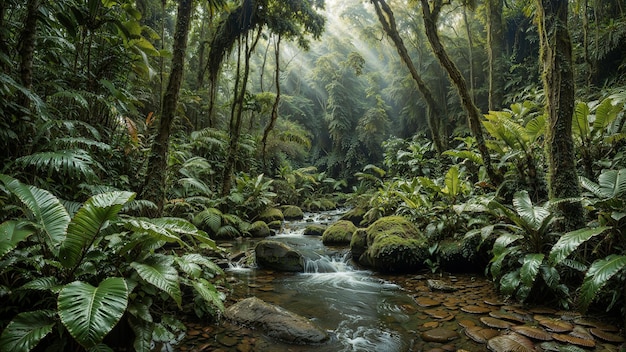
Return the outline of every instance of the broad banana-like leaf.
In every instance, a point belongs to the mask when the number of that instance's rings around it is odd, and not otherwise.
[[[136,271],[142,279],[168,294],[177,304],[180,308],[182,303],[182,296],[179,283],[179,277],[178,272],[174,266],[174,259],[170,256],[155,254],[147,259],[144,263],[133,262],[131,265]]]
[[[17,247],[18,244],[26,239],[36,231],[26,223],[12,220],[0,224],[0,258],[7,254]]]
[[[445,155],[458,158],[461,159],[465,159],[469,160],[478,165],[482,165],[483,164],[483,160],[480,154],[476,152],[468,150],[461,150],[451,149],[453,150],[448,150],[443,152],[442,154]]]
[[[197,293],[208,303],[216,307],[220,311],[224,311],[224,306],[223,301],[224,297],[211,283],[204,279],[200,279],[192,281],[192,285]]]
[[[549,263],[555,266],[561,263],[562,260],[566,258],[583,243],[595,236],[600,234],[611,227],[603,226],[602,227],[592,228],[585,228],[569,232],[560,237],[556,244],[552,248],[549,255]]]
[[[18,314],[6,327],[0,337],[0,351],[9,352],[25,352],[30,351],[35,348],[40,341],[51,332],[55,324],[54,315],[54,311],[42,310],[37,311],[23,312]]]
[[[601,173],[598,180],[599,185],[601,189],[602,194],[606,195],[608,199],[621,196],[626,193],[626,169],[621,169],[619,170],[609,170]]]
[[[208,258],[200,254],[194,253],[186,254],[178,258],[177,262],[183,271],[184,263],[200,265],[204,267],[209,270],[211,274],[222,274],[223,270],[216,264]]]
[[[102,281],[98,287],[79,281],[73,282],[67,285],[60,291],[57,302],[59,315],[62,322],[74,339],[85,348],[91,348],[101,343],[104,338],[117,324],[127,309],[129,293],[126,282],[123,278],[111,277]]]
[[[4,183],[6,188],[19,198],[27,207],[34,217],[36,226],[39,227],[45,236],[46,243],[53,254],[57,255],[60,245],[65,238],[66,232],[70,221],[70,217],[67,211],[61,203],[59,199],[47,191],[33,186],[23,184],[17,180],[5,175],[0,175],[0,180]]]
[[[184,247],[188,245],[183,242],[179,236],[175,233],[155,222],[156,219],[138,218],[129,219],[123,220],[123,223],[126,228],[132,231],[140,233],[145,233],[154,239],[159,241],[163,241],[171,243],[175,242]]]
[[[575,135],[579,136],[582,142],[589,138],[591,133],[588,117],[590,113],[590,109],[588,105],[584,102],[577,102],[575,106],[575,112],[573,118],[572,130]]]
[[[579,302],[582,310],[585,311],[589,305],[595,298],[601,288],[607,284],[612,277],[626,267],[626,256],[622,255],[611,255],[605,258],[595,261],[590,267],[585,276],[583,283],[580,288]]]
[[[458,166],[455,165],[450,168],[446,174],[445,179],[445,186],[442,192],[453,198],[459,194],[461,190],[461,182],[459,176],[459,171]]]
[[[595,112],[595,119],[593,123],[594,131],[598,131],[599,134],[610,125],[617,117],[620,111],[623,109],[622,106],[617,105],[613,105],[611,98],[606,98],[596,107]]]
[[[23,285],[18,289],[23,290],[30,290],[45,291],[49,291],[54,293],[58,293],[63,287],[57,278],[52,276],[47,277],[41,277],[33,280]]]
[[[520,274],[518,270],[515,270],[504,275],[500,280],[500,289],[503,294],[509,296],[514,294],[521,282]]]
[[[545,255],[541,253],[532,253],[526,255],[523,259],[523,263],[520,272],[520,277],[523,284],[528,287],[532,287],[533,284],[539,272],[539,268],[543,261]]]
[[[153,350],[152,346],[152,337],[154,325],[152,322],[148,322],[131,316],[128,320],[129,324],[135,335],[135,339],[133,345],[136,352],[149,352]]]
[[[545,134],[546,128],[546,114],[540,114],[528,122],[525,127],[527,135],[530,139],[530,142],[534,142],[540,137]]]
[[[68,227],[66,239],[61,245],[59,258],[61,263],[66,267],[71,268],[77,266],[91,244],[108,222],[114,219],[125,204],[134,198],[134,193],[130,192],[118,192],[99,193],[85,202],[85,203],[72,219]]]
[[[513,200],[513,205],[520,218],[525,222],[517,225],[524,227],[528,227],[536,231],[542,227],[544,220],[551,215],[550,211],[545,207],[533,205],[527,191],[520,191],[515,193]]]

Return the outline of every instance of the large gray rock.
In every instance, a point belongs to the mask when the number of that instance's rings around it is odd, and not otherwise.
[[[255,248],[256,262],[259,266],[280,271],[295,272],[304,272],[304,258],[302,254],[285,244],[281,242],[273,240],[262,240],[257,244]]]
[[[249,297],[227,308],[224,314],[226,318],[237,323],[261,329],[269,336],[280,340],[295,344],[318,344],[327,341],[329,338],[328,334],[305,317],[296,314],[282,308],[263,301],[255,297]]]

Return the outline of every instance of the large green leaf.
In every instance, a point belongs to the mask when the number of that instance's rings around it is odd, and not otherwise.
[[[523,221],[523,224],[517,224],[524,227],[528,227],[536,231],[542,227],[544,220],[550,216],[551,214],[547,208],[533,205],[531,200],[527,191],[520,191],[515,193],[513,200],[513,206],[520,217]]]
[[[445,186],[442,192],[453,198],[459,194],[461,189],[458,166],[455,165],[450,168],[446,174],[445,179]]]
[[[595,109],[595,119],[593,122],[594,131],[599,131],[599,133],[606,128],[615,120],[622,109],[622,106],[618,105],[613,105],[612,98],[607,98],[602,101]]]
[[[19,243],[26,239],[35,232],[27,223],[11,220],[0,224],[0,258],[16,248]]]
[[[66,150],[41,152],[21,157],[15,160],[19,165],[35,167],[38,170],[47,174],[60,174],[75,179],[89,179],[95,177],[95,173],[91,165],[97,164],[85,150],[79,149],[74,150]]]
[[[0,351],[9,352],[24,352],[29,351],[36,347],[41,340],[52,331],[55,323],[53,311],[41,311],[23,312],[18,314],[7,326],[0,337]]]
[[[582,285],[580,288],[579,302],[582,310],[586,310],[589,305],[594,299],[601,288],[606,285],[611,278],[625,267],[626,267],[626,256],[622,255],[611,255],[603,259],[595,261],[590,267],[586,274]]]
[[[590,109],[588,105],[584,102],[577,102],[575,106],[575,112],[573,117],[573,121],[572,130],[574,134],[580,137],[582,142],[583,141],[590,137],[590,129],[588,117],[590,113]]]
[[[622,169],[618,170],[610,170],[602,172],[598,179],[599,185],[603,194],[608,198],[618,197],[626,193],[626,169]]]
[[[603,227],[591,228],[585,228],[569,232],[563,235],[552,248],[549,255],[549,262],[553,265],[558,265],[562,260],[566,258],[583,243],[595,236],[600,234],[610,228],[603,225]]]
[[[95,346],[100,343],[107,334],[114,328],[125,312],[127,307],[129,294],[126,282],[123,278],[111,277],[104,280],[96,287],[84,282],[76,281],[65,286],[60,292],[58,298],[58,313],[62,322],[70,333],[83,347],[88,348]]]
[[[123,221],[124,226],[128,229],[140,233],[145,233],[155,240],[160,241],[164,241],[170,243],[177,243],[182,246],[187,246],[181,239],[179,235],[162,226],[161,224],[156,223],[156,219],[140,218],[133,218],[131,219],[127,219]]]
[[[224,311],[223,297],[221,293],[211,283],[204,279],[200,279],[192,281],[192,285],[197,293],[208,303],[216,307],[220,311]]]
[[[131,265],[137,272],[142,279],[158,288],[168,294],[177,304],[180,308],[182,303],[182,296],[179,284],[179,279],[178,272],[174,266],[174,259],[170,256],[155,254],[147,259],[144,263],[133,262]]]
[[[523,284],[528,287],[532,287],[539,271],[539,268],[543,261],[545,255],[540,253],[532,253],[527,255],[523,258],[522,265],[520,272],[520,277]]]
[[[122,192],[118,191],[98,194],[92,197],[86,202],[72,219],[68,227],[66,240],[61,245],[59,258],[62,264],[66,267],[75,267],[96,237],[109,221],[113,220],[125,204],[134,198],[134,193],[130,192]]]
[[[35,220],[35,224],[39,227],[44,234],[48,246],[55,255],[58,254],[58,249],[65,237],[68,225],[70,221],[70,217],[67,211],[61,203],[59,199],[47,191],[33,186],[23,184],[17,180],[5,175],[0,175],[0,180],[5,184],[6,188],[19,198],[25,204],[32,214]]]

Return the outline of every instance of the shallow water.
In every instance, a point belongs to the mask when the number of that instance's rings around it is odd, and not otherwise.
[[[286,223],[282,231],[271,238],[286,243],[303,253],[308,259],[305,273],[282,273],[269,270],[234,265],[227,271],[232,287],[231,301],[253,296],[280,306],[310,319],[333,336],[329,342],[314,346],[301,346],[285,344],[266,337],[261,332],[223,322],[209,327],[198,323],[189,323],[188,337],[179,350],[213,351],[426,351],[439,349],[446,351],[487,351],[486,345],[472,341],[464,334],[464,326],[484,326],[480,319],[496,313],[513,313],[528,319],[521,325],[538,326],[533,317],[538,314],[573,320],[580,317],[575,313],[544,309],[526,310],[514,305],[505,305],[496,294],[491,283],[479,275],[409,275],[387,276],[358,268],[351,262],[347,248],[324,247],[320,237],[302,235],[304,228],[309,222],[330,224],[340,216],[340,211],[319,214],[307,214],[304,220]],[[458,288],[455,292],[431,292],[426,283],[428,278],[440,279]],[[449,341],[427,342],[422,334],[436,331],[452,334]],[[594,351],[617,351],[617,345],[598,340]],[[253,248],[255,240],[231,244],[234,252]]]

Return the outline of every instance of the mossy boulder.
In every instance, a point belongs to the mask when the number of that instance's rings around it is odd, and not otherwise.
[[[272,221],[267,224],[270,229],[273,230],[277,231],[281,230],[283,223],[283,222],[279,220],[274,220],[276,221]]]
[[[322,242],[327,245],[346,245],[350,244],[353,233],[358,229],[352,222],[345,220],[339,220],[328,227],[324,232],[322,236]]]
[[[258,238],[266,237],[270,235],[270,229],[268,225],[263,221],[259,220],[251,224],[248,230],[248,234],[249,233],[251,237]]]
[[[412,272],[426,267],[424,261],[428,256],[427,241],[425,237],[411,222],[400,216],[392,216],[379,219],[367,228],[364,236],[360,232],[351,243],[351,249],[354,255],[362,252],[358,259],[358,263],[382,272]],[[363,237],[365,237],[365,249],[363,249]]]
[[[269,208],[259,215],[258,220],[264,221],[268,224],[274,221],[283,221],[284,219],[284,215],[282,211],[280,209],[276,208]]]
[[[304,218],[304,214],[301,208],[297,206],[291,205],[287,205],[282,208],[282,212],[285,220],[299,220]]]
[[[317,236],[322,236],[324,232],[327,228],[327,226],[316,224],[311,224],[307,225],[303,233],[304,235]]]
[[[302,254],[284,243],[273,240],[262,240],[255,246],[255,256],[257,264],[261,267],[288,272],[304,272],[304,258]]]
[[[367,229],[363,228],[358,228],[353,234],[350,244],[351,252],[353,260],[358,261],[361,256],[367,249]]]
[[[358,208],[353,208],[344,214],[340,219],[343,220],[351,221],[353,223],[357,226],[361,225],[362,222],[364,218],[365,212],[366,214],[366,209],[361,208],[357,207]]]
[[[489,257],[484,251],[480,251],[480,247],[481,236],[473,236],[455,240],[444,240],[439,242],[439,247],[438,254],[441,268],[446,271],[457,272],[478,272],[483,270],[489,262]]]

